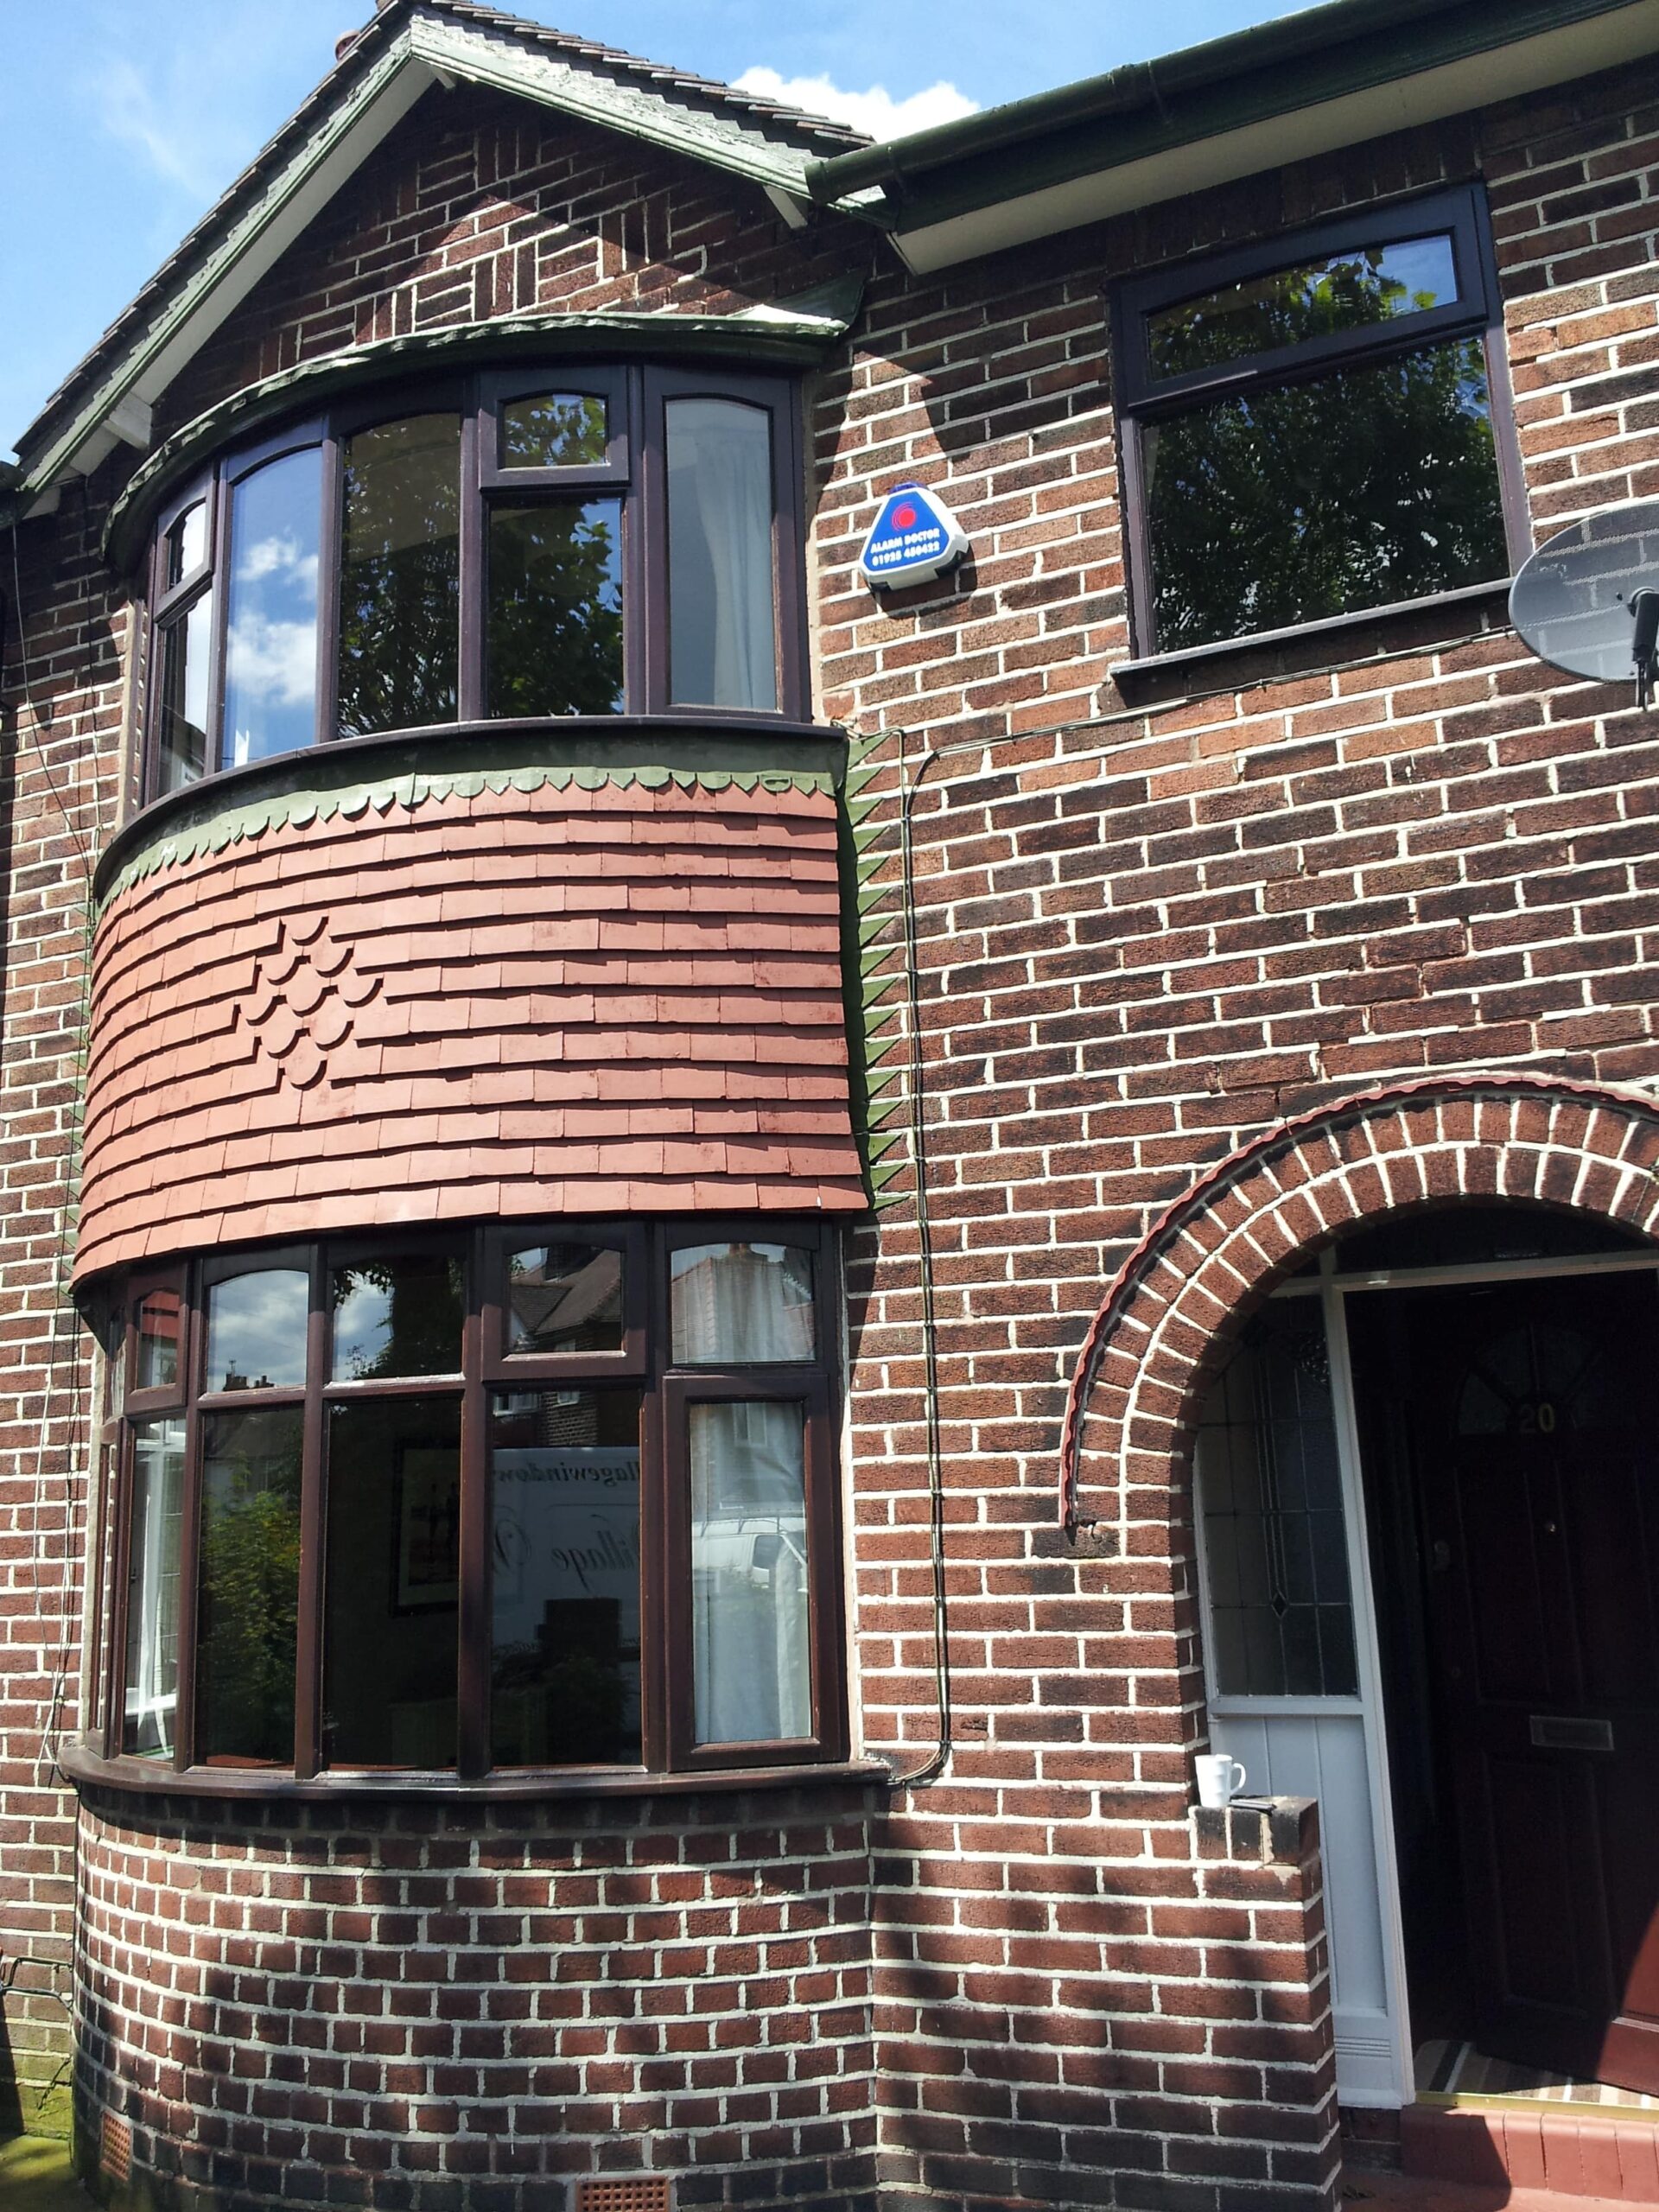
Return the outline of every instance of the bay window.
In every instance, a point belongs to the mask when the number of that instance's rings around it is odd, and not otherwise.
[[[580,364],[460,377],[341,404],[228,454],[162,509],[152,542],[150,688],[142,795],[149,800],[217,772],[339,739],[487,720],[656,713],[777,715],[801,711],[803,613],[795,503],[800,445],[791,387],[765,376]]]
[[[471,1779],[536,1772],[681,1773],[822,1762],[843,1755],[829,1357],[831,1243],[810,1224],[701,1221],[684,1224],[562,1223],[227,1254],[128,1281],[121,1306],[108,1433],[122,1468],[107,1755],[175,1770],[276,1770],[302,1778],[369,1772]]]

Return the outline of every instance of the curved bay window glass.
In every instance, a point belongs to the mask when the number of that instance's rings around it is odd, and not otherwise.
[[[1135,569],[1135,639],[1140,652],[1178,651],[1507,579],[1518,504],[1503,378],[1501,308],[1484,216],[1473,188],[1462,188],[1129,282],[1116,298],[1119,398]]]
[[[693,1227],[573,1223],[217,1257],[129,1283],[120,1391],[110,1415],[124,1470],[111,1752],[175,1765],[482,1777],[491,1770],[679,1771],[820,1761],[842,1755],[830,1378],[823,1354],[828,1243],[818,1228]]]
[[[765,715],[803,711],[803,654],[796,485],[801,458],[792,390],[780,379],[737,375],[704,376],[638,365],[493,372],[422,386],[407,399],[356,400],[228,455],[159,515],[151,561],[152,658],[143,796],[152,799],[208,775],[334,740],[486,720],[709,710]]]

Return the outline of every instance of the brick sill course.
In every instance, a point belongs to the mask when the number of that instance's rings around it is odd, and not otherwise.
[[[463,1779],[448,1771],[340,1771],[300,1780],[281,1770],[213,1766],[183,1770],[130,1757],[106,1758],[79,1737],[60,1743],[56,1764],[73,1783],[136,1796],[321,1802],[372,1799],[455,1803],[683,1796],[844,1784],[893,1788],[897,1778],[886,1763],[877,1758],[662,1772],[637,1770],[537,1770]]]

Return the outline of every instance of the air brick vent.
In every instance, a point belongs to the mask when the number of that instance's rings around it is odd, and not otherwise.
[[[672,2212],[671,2181],[667,2176],[642,2176],[583,2180],[577,2182],[574,2212]]]
[[[105,2112],[101,2118],[100,2162],[103,2171],[116,2182],[124,2183],[130,2180],[131,2169],[132,2129],[130,2122]]]

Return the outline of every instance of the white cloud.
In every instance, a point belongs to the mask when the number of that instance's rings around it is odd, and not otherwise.
[[[316,554],[302,554],[296,537],[290,532],[258,538],[245,549],[237,569],[238,581],[257,582],[275,576],[311,601],[315,601],[318,563]]]
[[[907,135],[976,112],[979,104],[959,92],[953,84],[944,80],[898,100],[880,85],[863,92],[842,90],[826,76],[785,79],[779,72],[763,66],[747,69],[734,80],[736,88],[846,124],[879,140]]]
[[[235,710],[243,713],[259,706],[279,708],[309,705],[315,695],[316,645],[315,621],[277,621],[250,609],[230,626],[226,678]],[[238,729],[235,739],[238,747],[249,734]]]
[[[109,136],[139,150],[160,176],[181,187],[199,199],[210,200],[225,181],[216,162],[202,159],[198,134],[193,159],[193,133],[181,130],[177,116],[170,117],[138,68],[128,60],[115,58],[108,61],[92,86],[99,120]]]

